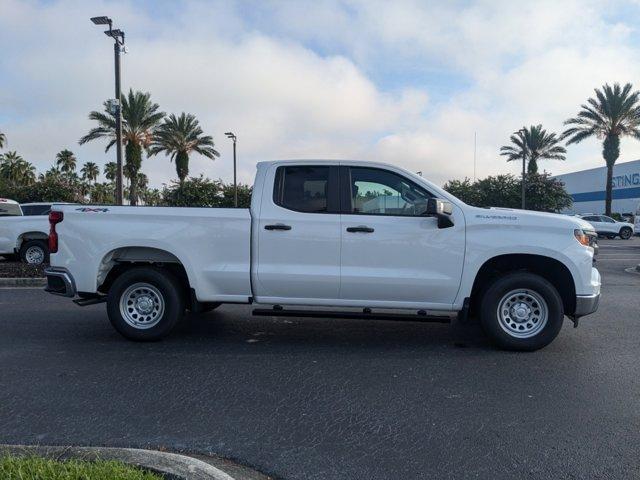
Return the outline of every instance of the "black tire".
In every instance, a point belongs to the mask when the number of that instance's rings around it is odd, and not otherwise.
[[[615,234],[608,234],[607,233],[606,238],[611,239],[615,239],[617,235]]]
[[[19,253],[20,260],[24,263],[38,265],[49,262],[49,252],[48,243],[43,240],[29,240],[24,242],[23,242],[20,248]],[[33,260],[33,254],[34,250],[41,253],[38,255],[41,256],[42,260],[38,262],[30,261],[28,260]]]
[[[631,228],[627,227],[623,227],[620,231],[620,233],[619,234],[621,239],[626,240],[630,239],[633,235],[633,231]]]
[[[154,341],[159,340],[168,335],[183,316],[185,308],[185,301],[184,288],[180,283],[169,271],[154,267],[135,267],[126,271],[116,279],[109,290],[107,298],[107,312],[112,325],[125,338],[136,341]],[[154,289],[153,298],[159,294],[163,303],[164,311],[156,319],[151,327],[145,328],[136,327],[122,315],[120,306],[121,300],[128,290],[136,284],[141,284],[144,290],[144,285],[149,285]],[[127,309],[135,313],[128,315],[138,315],[131,308]]]
[[[485,292],[481,300],[480,317],[482,327],[494,344],[503,349],[522,351],[533,351],[544,347],[553,341],[561,330],[564,318],[564,310],[562,300],[556,288],[544,278],[528,272],[515,272],[504,276],[494,281]],[[516,333],[508,333],[507,327],[503,327],[497,311],[502,300],[509,292],[520,289],[526,292],[531,292],[542,298],[546,304],[547,310],[547,320],[545,325],[533,336],[526,338],[518,338]],[[527,326],[536,327],[531,323],[527,322]]]

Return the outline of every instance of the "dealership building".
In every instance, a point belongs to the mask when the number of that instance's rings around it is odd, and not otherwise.
[[[567,191],[573,198],[573,206],[564,213],[591,213],[602,214],[605,210],[605,200],[606,166],[560,175],[554,177],[564,182]],[[640,160],[615,164],[613,172],[612,212],[623,213],[635,213],[640,204]]]

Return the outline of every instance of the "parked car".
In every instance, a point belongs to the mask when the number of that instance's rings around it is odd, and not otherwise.
[[[47,216],[32,217],[24,215],[20,205],[15,201],[7,199],[0,199],[0,255],[7,257],[14,257],[30,264],[40,264],[48,261],[49,251],[47,242],[48,238],[49,225]]]
[[[605,215],[582,215],[579,217],[590,223],[596,231],[598,235],[612,239],[618,236],[623,239],[628,240],[634,235],[634,223],[624,222],[619,222],[612,218]]]
[[[46,270],[48,292],[76,298],[77,305],[106,302],[108,316],[115,329],[130,340],[158,340],[170,332],[187,308],[193,311],[209,310],[223,303],[266,304],[274,308],[253,310],[256,315],[381,318],[443,321],[455,313],[462,322],[477,315],[490,338],[501,348],[532,351],[548,344],[559,334],[565,314],[574,320],[597,310],[600,294],[600,276],[593,264],[595,233],[587,222],[567,216],[520,210],[471,207],[421,177],[391,165],[366,162],[314,161],[275,161],[258,164],[250,209],[141,207],[55,206],[50,214],[51,267]],[[402,313],[389,314],[377,309],[401,309]],[[359,313],[345,308],[359,307]]]

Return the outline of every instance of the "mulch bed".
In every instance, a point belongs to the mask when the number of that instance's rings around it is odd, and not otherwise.
[[[19,262],[7,260],[0,256],[0,278],[44,278],[44,269],[47,265],[30,265]]]

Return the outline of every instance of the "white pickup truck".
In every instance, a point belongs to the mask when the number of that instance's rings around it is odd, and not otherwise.
[[[31,264],[41,264],[47,261],[49,255],[47,242],[49,229],[49,224],[47,216],[24,216],[21,207],[16,201],[0,198],[0,255],[11,257],[18,256],[23,262]]]
[[[50,216],[51,267],[47,271],[47,292],[76,298],[79,306],[106,301],[108,316],[119,333],[133,340],[156,340],[168,334],[186,310],[204,311],[225,303],[257,303],[274,307],[254,310],[254,314],[430,320],[479,318],[487,334],[501,348],[532,351],[550,343],[559,333],[565,315],[575,320],[598,309],[601,276],[593,266],[595,233],[587,222],[575,217],[518,210],[473,208],[421,177],[391,165],[352,161],[277,161],[258,164],[250,209],[81,206],[55,207]],[[295,311],[282,306],[298,306]]]

